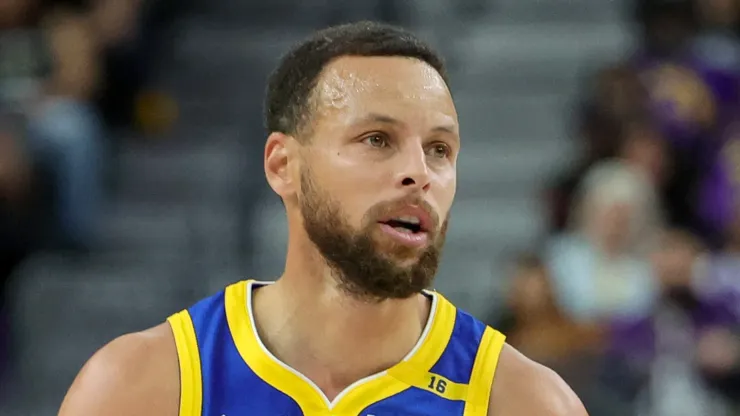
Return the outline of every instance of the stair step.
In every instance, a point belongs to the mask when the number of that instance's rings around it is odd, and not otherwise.
[[[233,128],[220,128],[200,129],[201,133],[192,130],[189,134],[193,137],[201,135],[200,140],[181,138],[185,142],[166,143],[167,147],[130,143],[119,153],[119,168],[122,174],[117,184],[119,195],[129,200],[136,199],[144,199],[173,204],[198,203],[223,204],[233,200],[244,172],[240,146],[236,142],[239,135]]]
[[[563,137],[566,128],[568,107],[568,97],[557,95],[539,95],[517,96],[485,92],[479,93],[470,93],[464,90],[455,93],[455,101],[461,126],[461,133],[464,138],[471,137],[484,140],[488,143],[501,143],[503,139]]]
[[[310,34],[312,30],[303,28],[295,28],[287,29],[282,25],[273,27],[267,31],[241,27],[225,26],[218,22],[213,24],[201,23],[189,28],[175,46],[174,55],[179,62],[200,66],[218,68],[229,70],[229,65],[252,62],[259,63],[259,57],[270,57],[276,61],[284,53],[294,44]],[[210,59],[202,59],[205,55]]]
[[[186,256],[193,239],[192,220],[192,214],[189,209],[175,204],[169,206],[160,204],[120,202],[109,208],[105,215],[100,227],[101,240],[100,245],[104,250],[134,251],[146,254],[163,255],[167,253],[179,253]]]
[[[601,22],[606,23],[623,20],[627,16],[623,2],[608,0],[580,0],[558,1],[524,0],[497,0],[493,6],[491,16],[495,22],[509,22],[542,24],[548,22]]]
[[[461,67],[462,75],[457,81],[457,88],[473,90],[487,84],[503,91],[533,91],[546,90],[548,85],[561,86],[565,85],[576,86],[583,75],[582,70],[586,62],[612,62],[618,60],[634,43],[631,29],[621,23],[605,25],[596,23],[573,25],[561,24],[539,25],[534,28],[530,25],[510,25],[476,26],[455,42],[455,48],[459,61],[466,63]]]
[[[507,197],[525,194],[535,195],[542,189],[551,174],[572,161],[574,144],[561,139],[554,138],[550,139],[544,138],[537,140],[520,141],[513,139],[499,143],[488,143],[479,139],[464,143],[458,161],[458,181],[457,198],[461,199],[473,196],[484,197],[502,196]]]
[[[292,0],[274,0],[267,2],[225,1],[213,3],[205,10],[205,18],[219,22],[246,25],[281,25],[285,26],[304,25],[310,25],[312,21],[321,22],[320,17],[326,8],[326,1],[309,0],[299,2]]]
[[[544,228],[542,210],[538,200],[534,198],[521,198],[517,199],[493,198],[481,198],[457,200],[453,207],[450,227],[447,238],[453,239],[458,238],[466,240],[470,239],[479,241],[483,244],[488,241],[517,242],[523,244],[532,241],[540,236]]]

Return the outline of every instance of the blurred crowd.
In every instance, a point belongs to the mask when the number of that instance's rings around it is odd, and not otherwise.
[[[136,109],[145,94],[159,35],[182,2],[165,0],[0,0],[0,371],[7,330],[7,317],[3,312],[8,278],[19,263],[32,252],[41,249],[63,250],[72,253],[83,253],[95,244],[97,225],[109,182],[106,171],[113,153],[115,132],[134,127]]]
[[[576,162],[546,189],[549,232],[538,251],[516,258],[505,316],[493,314],[488,323],[508,334],[508,341],[529,356],[556,369],[574,386],[594,415],[635,414],[657,416],[729,415],[740,407],[740,0],[631,0],[640,46],[622,61],[612,63],[586,79],[574,112],[573,135],[580,151]],[[0,374],[7,321],[3,311],[5,282],[21,261],[36,250],[52,248],[81,254],[96,245],[97,225],[109,185],[109,171],[119,132],[146,124],[139,116],[152,106],[150,84],[153,65],[169,23],[186,2],[182,0],[0,0]],[[377,14],[384,20],[403,23],[407,17],[397,1],[381,1]],[[465,13],[476,14],[485,1],[459,2]],[[339,8],[328,18],[332,22],[349,20]]]
[[[736,0],[638,0],[633,8],[640,46],[627,57],[601,69],[585,82],[573,129],[581,151],[576,164],[547,188],[546,201],[550,230],[538,252],[516,259],[507,316],[490,321],[507,333],[511,343],[529,355],[560,370],[584,398],[593,415],[639,414],[665,416],[734,414],[740,401],[740,170],[740,3]]]

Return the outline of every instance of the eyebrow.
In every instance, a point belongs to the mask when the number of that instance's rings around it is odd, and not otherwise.
[[[371,122],[380,123],[394,125],[403,125],[404,123],[397,119],[387,115],[376,113],[371,113],[360,120],[360,123],[373,123]],[[433,132],[446,133],[457,135],[458,134],[456,126],[452,125],[441,125],[433,128],[432,130]]]

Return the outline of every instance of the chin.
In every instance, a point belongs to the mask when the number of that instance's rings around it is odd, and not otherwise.
[[[410,249],[400,250],[395,247],[393,248],[386,248],[379,253],[382,253],[382,257],[389,261],[399,268],[409,270],[416,266],[420,262],[423,251],[421,250],[408,250]]]
[[[408,264],[412,264],[419,260],[424,252],[429,249],[429,244],[422,246],[416,247],[404,245],[394,241],[382,235],[380,238],[375,239],[375,244],[376,250],[386,258],[401,263]]]
[[[413,256],[398,256],[393,258],[394,263],[395,262],[397,267],[404,269],[410,269],[419,264],[420,258],[418,254]]]

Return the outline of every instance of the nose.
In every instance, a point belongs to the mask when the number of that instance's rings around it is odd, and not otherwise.
[[[427,192],[430,187],[430,175],[425,152],[421,145],[414,145],[406,146],[399,159],[399,167],[395,181],[397,186],[408,191]]]

